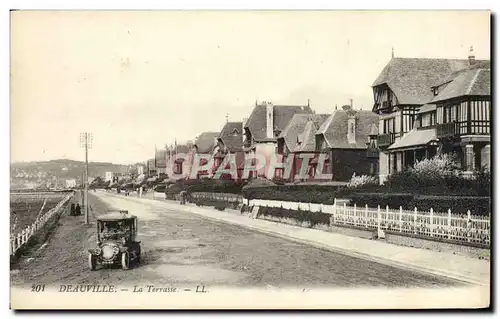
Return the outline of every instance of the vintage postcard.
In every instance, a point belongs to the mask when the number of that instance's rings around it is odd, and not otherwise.
[[[473,309],[490,307],[491,197],[491,11],[28,11],[11,11],[10,91],[11,133],[10,192],[10,304],[12,309]]]

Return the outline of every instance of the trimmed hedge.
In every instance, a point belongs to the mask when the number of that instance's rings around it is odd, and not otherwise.
[[[453,214],[466,214],[469,209],[473,215],[490,215],[492,210],[491,199],[490,197],[467,196],[415,196],[411,203],[412,209],[417,206],[417,210],[428,211],[432,208],[434,212],[447,212],[449,208]]]
[[[314,203],[333,204],[334,199],[336,196],[336,192],[339,188],[339,186],[329,185],[318,185],[288,185],[266,186],[257,187],[247,186],[242,189],[243,196],[247,199],[262,199],[269,200],[288,201]]]
[[[434,177],[430,176],[422,176],[410,169],[394,173],[388,177],[385,185],[377,187],[379,192],[404,193],[408,192],[425,195],[431,194],[436,195],[451,195],[478,196],[490,196],[491,192],[491,181],[489,173],[482,171],[476,171],[474,179],[466,178],[459,176]]]
[[[292,210],[283,208],[275,207],[260,207],[258,214],[264,216],[273,216],[279,218],[289,218],[294,219],[300,222],[309,222],[311,228],[316,225],[321,224],[330,225],[330,219],[331,215],[326,213],[314,212],[299,210]]]
[[[197,183],[186,187],[185,190],[191,193],[198,192],[223,193],[241,194],[243,186],[243,182],[228,180],[203,179],[202,179]]]
[[[399,209],[401,207],[406,210],[413,210],[416,206],[419,211],[430,211],[431,207],[436,212],[446,213],[450,208],[453,214],[466,214],[469,209],[473,215],[487,215],[491,214],[491,197],[465,196],[434,196],[410,194],[372,193],[357,193],[350,196],[350,205],[355,205],[363,207],[366,205],[375,209],[379,204],[382,209],[388,206],[392,209]]]
[[[222,211],[226,209],[226,208],[237,209],[240,203],[236,201],[232,202],[227,202],[225,201],[208,198],[190,198],[189,200],[190,202],[195,204],[198,206],[209,206]]]
[[[388,206],[393,209],[399,209],[401,205],[405,209],[412,209],[411,204],[414,198],[414,194],[402,193],[398,194],[390,193],[354,193],[349,196],[351,206],[355,204],[358,206],[364,207],[366,204],[370,207],[376,207],[380,205],[381,208]]]

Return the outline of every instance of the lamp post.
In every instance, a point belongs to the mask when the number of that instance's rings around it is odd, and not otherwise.
[[[85,148],[85,176],[83,181],[84,183],[85,188],[84,197],[84,208],[85,220],[85,224],[89,224],[88,203],[88,149],[93,147],[92,146],[92,134],[90,133],[85,132],[80,134],[80,143],[81,147]]]

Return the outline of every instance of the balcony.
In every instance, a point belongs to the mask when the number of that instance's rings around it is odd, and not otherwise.
[[[448,122],[450,123],[438,124],[436,127],[436,137],[439,138],[444,138],[457,136],[459,132],[457,122]]]
[[[463,135],[490,135],[490,128],[491,122],[487,120],[472,120],[470,121],[452,122],[440,124],[436,125],[436,134],[437,138],[446,138],[458,136]]]
[[[386,134],[382,134],[377,136],[377,143],[379,148],[387,147],[394,143],[395,142],[396,134],[397,133],[390,133]]]

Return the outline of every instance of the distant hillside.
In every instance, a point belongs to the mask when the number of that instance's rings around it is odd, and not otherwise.
[[[80,180],[85,167],[85,163],[81,161],[77,161],[64,159],[56,160],[37,162],[27,162],[11,163],[10,167],[11,175],[11,185],[24,184],[31,182],[43,183],[55,180],[60,180],[73,179]],[[89,162],[89,177],[105,177],[105,172],[122,173],[126,173],[136,171],[135,165],[126,165],[101,162]]]

